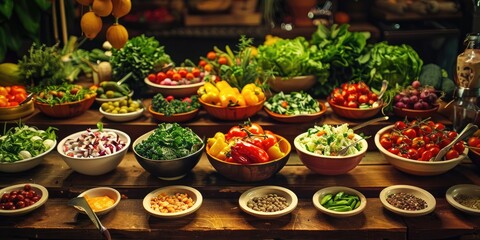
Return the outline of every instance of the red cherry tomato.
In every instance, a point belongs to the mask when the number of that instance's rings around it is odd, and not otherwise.
[[[392,148],[393,144],[392,140],[390,138],[382,137],[380,140],[380,144],[383,148],[388,149]]]
[[[402,130],[406,128],[407,128],[407,126],[405,122],[401,121],[397,121],[396,123],[395,121],[394,128],[398,130]]]
[[[467,142],[468,146],[475,147],[479,147],[480,143],[480,138],[478,137],[470,137]]]
[[[453,148],[456,150],[458,151],[456,152],[463,153],[465,149],[465,147],[464,142],[460,141],[456,143],[455,143]]]
[[[421,161],[428,161],[434,156],[431,150],[425,150],[422,154],[420,158]]]
[[[449,150],[445,156],[445,159],[448,160],[453,159],[459,157],[459,154],[457,150],[453,149]]]

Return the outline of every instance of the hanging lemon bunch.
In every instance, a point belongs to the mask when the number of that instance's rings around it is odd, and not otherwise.
[[[102,29],[103,26],[101,17],[106,17],[111,15],[115,18],[115,22],[107,29],[106,36],[107,41],[115,48],[118,49],[122,48],[128,40],[128,31],[123,25],[119,24],[118,20],[129,13],[131,9],[131,0],[76,0],[81,4],[89,7],[89,11],[84,14],[81,19],[81,27],[82,31],[88,39],[94,39]]]

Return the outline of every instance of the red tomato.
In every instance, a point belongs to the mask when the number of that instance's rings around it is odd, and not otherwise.
[[[218,63],[221,65],[225,65],[229,62],[228,61],[226,57],[221,57],[218,59]]]
[[[480,138],[478,137],[470,137],[468,140],[468,146],[477,147],[479,147],[480,143]]]
[[[421,161],[428,161],[434,156],[431,150],[427,150],[423,152],[420,158]]]
[[[453,140],[457,137],[458,133],[454,131],[450,131],[447,133],[447,137],[449,140]]]
[[[453,159],[459,157],[459,154],[457,150],[453,149],[449,150],[445,156],[445,159],[448,160]]]
[[[378,99],[378,95],[374,93],[370,93],[368,94],[369,98],[370,99],[374,101],[377,101]]]
[[[460,142],[455,143],[453,148],[456,150],[458,151],[456,152],[463,153],[465,149],[465,147],[464,142],[462,141],[458,141]]]
[[[380,144],[383,148],[388,149],[392,148],[393,144],[392,140],[390,138],[382,137],[380,140]]]
[[[156,75],[152,73],[153,74],[149,74],[147,77],[148,80],[152,82],[155,82],[156,80]]]
[[[13,85],[15,86],[11,86],[11,90],[8,92],[12,95],[14,95],[20,93],[26,93],[26,91],[25,87],[18,85]]]
[[[188,72],[186,69],[182,68],[177,71],[183,79],[184,78],[185,78]]]
[[[358,102],[361,104],[366,103],[364,104],[369,103],[369,99],[367,95],[360,95],[358,98]]]
[[[164,80],[167,76],[166,73],[162,72],[158,72],[160,73],[157,73],[156,78],[157,83],[159,83]]]
[[[414,160],[418,159],[418,154],[417,150],[413,148],[409,148],[407,152],[407,155],[409,159],[416,159]]]
[[[400,151],[399,149],[395,147],[392,147],[388,149],[389,152],[394,154],[397,155],[401,152]]]
[[[256,123],[247,123],[249,124],[245,124],[243,127],[251,133],[254,134],[263,134],[264,132],[263,128],[258,124]]]
[[[417,132],[412,128],[408,128],[410,129],[405,129],[402,133],[407,137],[411,139],[413,139],[417,137]]]
[[[177,81],[181,80],[182,78],[182,76],[178,73],[174,73],[172,77],[172,80]]]
[[[424,135],[430,134],[432,132],[432,128],[430,126],[426,125],[421,125],[420,128],[420,132]]]
[[[395,121],[394,128],[398,130],[402,130],[406,128],[407,126],[405,122],[401,121],[397,121],[396,123]]]
[[[425,140],[424,142],[423,137],[416,137],[412,139],[412,147],[417,148],[417,149],[425,146]]]
[[[347,93],[350,95],[352,94],[356,94],[357,92],[357,90],[354,85],[350,85],[347,89]]]
[[[360,94],[364,95],[368,94],[370,90],[368,86],[363,82],[359,82],[357,85],[357,90]]]
[[[193,68],[191,72],[194,76],[195,77],[199,77],[201,72],[200,71],[198,68]]]
[[[352,102],[356,102],[358,98],[358,95],[355,93],[351,94],[349,94],[347,98],[347,101]]]
[[[334,103],[338,104],[339,105],[343,105],[343,103],[345,100],[341,93],[334,93],[333,95],[333,99]]]
[[[168,70],[166,73],[166,77],[170,78],[171,79],[174,77],[172,76],[176,73],[172,70]]]
[[[434,128],[436,130],[441,131],[445,130],[445,125],[441,123],[435,123]]]
[[[429,149],[429,151],[431,151],[433,156],[435,156],[439,153],[440,149],[438,146],[435,146]]]
[[[20,103],[26,99],[27,95],[26,93],[18,93],[13,97],[15,97],[14,101],[15,101],[19,103]]]
[[[211,51],[207,53],[207,59],[211,60],[215,60],[217,56],[216,52],[212,51]]]
[[[187,78],[185,79],[192,80],[195,78],[194,74],[190,72],[191,73],[187,73],[185,77]]]
[[[201,67],[205,67],[207,64],[208,63],[204,60],[200,60],[198,65]]]
[[[358,104],[357,103],[353,101],[349,101],[347,104],[347,107],[354,108],[358,108]]]

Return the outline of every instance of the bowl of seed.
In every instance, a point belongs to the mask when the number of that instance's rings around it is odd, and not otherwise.
[[[403,216],[410,217],[422,216],[430,213],[434,211],[436,205],[436,201],[433,195],[427,191],[421,188],[413,186],[407,185],[393,185],[382,190],[379,197],[384,207],[388,210],[395,213]]]
[[[261,186],[259,187],[252,188],[246,191],[240,196],[239,201],[239,205],[242,210],[246,213],[253,216],[260,218],[268,219],[277,218],[288,214],[293,211],[296,207],[298,203],[298,199],[295,193],[288,189],[283,187],[277,186]]]
[[[446,199],[448,203],[458,210],[468,214],[475,215],[480,215],[480,186],[473,184],[459,184],[451,187],[447,190],[446,195]]]

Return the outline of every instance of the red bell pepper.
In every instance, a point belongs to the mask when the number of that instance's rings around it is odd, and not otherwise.
[[[260,147],[256,146],[253,144],[243,141],[238,141],[236,144],[231,147],[231,154],[234,159],[235,160],[241,163],[246,161],[244,160],[247,159],[249,163],[261,163],[268,162],[270,159],[268,154],[265,150]],[[238,156],[242,156],[246,159],[241,158],[238,158]]]

